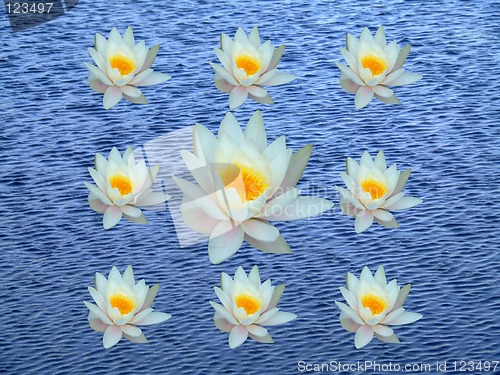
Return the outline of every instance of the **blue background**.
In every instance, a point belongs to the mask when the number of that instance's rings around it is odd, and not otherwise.
[[[500,360],[499,193],[499,125],[500,3],[485,1],[308,1],[124,1],[82,1],[66,15],[22,33],[12,33],[6,13],[0,20],[1,143],[0,198],[0,372],[15,374],[119,373],[123,374],[182,373],[213,374],[297,374],[297,363],[376,361],[380,363],[429,363],[465,360]],[[308,220],[276,224],[295,253],[291,255],[267,255],[245,245],[236,255],[219,265],[209,263],[206,243],[180,249],[169,211],[145,213],[152,224],[144,227],[123,221],[109,232],[102,229],[102,217],[89,209],[84,181],[91,181],[88,169],[96,152],[106,154],[115,145],[122,153],[129,144],[136,148],[164,134],[201,122],[215,132],[228,108],[228,96],[214,88],[210,61],[217,62],[213,50],[223,32],[233,36],[239,25],[248,31],[258,24],[262,39],[287,46],[279,68],[300,77],[290,84],[269,89],[276,104],[270,107],[248,101],[233,113],[243,125],[255,110],[262,109],[269,140],[284,134],[294,151],[311,142],[314,151],[299,186],[315,195],[332,199],[336,206],[324,215]],[[299,315],[296,321],[269,329],[277,343],[265,346],[250,340],[234,351],[228,348],[227,335],[215,329],[209,300],[217,300],[213,289],[221,272],[233,273],[240,264],[248,271],[257,263],[263,279],[288,284],[279,307]],[[147,284],[162,283],[154,308],[174,316],[165,323],[144,328],[150,344],[139,345],[123,340],[110,350],[102,349],[102,335],[90,329],[83,300],[91,300],[88,290],[96,270],[106,275],[114,264],[122,271],[131,263],[138,279],[145,277]],[[365,264],[374,270],[383,263],[388,279],[413,284],[405,308],[425,315],[419,322],[394,329],[403,344],[393,345],[374,340],[362,350],[354,349],[354,335],[341,329],[334,301],[343,299],[339,291],[348,271],[358,275]],[[421,205],[396,213],[401,229],[386,229],[375,224],[360,236],[354,232],[354,220],[340,213],[335,185],[343,186],[340,175],[348,155],[358,160],[365,149],[373,155],[384,148],[388,164],[397,163],[399,169],[413,168],[406,194],[425,199]],[[92,61],[86,49],[92,46],[95,32],[107,35],[114,25],[122,32],[132,24],[137,40],[162,47],[152,68],[173,75],[170,81],[143,90],[151,105],[133,105],[124,101],[108,112],[102,108],[102,96],[89,89],[84,61]],[[420,82],[394,89],[402,105],[386,105],[375,100],[360,112],[354,109],[354,96],[340,89],[335,61],[343,61],[338,48],[345,46],[346,32],[359,36],[365,25],[373,32],[384,24],[388,41],[413,45],[405,69],[425,76]]]

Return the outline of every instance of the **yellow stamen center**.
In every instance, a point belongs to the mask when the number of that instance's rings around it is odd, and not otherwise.
[[[388,66],[386,62],[382,58],[372,55],[367,55],[361,59],[361,61],[363,68],[368,68],[371,72],[373,76],[375,76],[379,75],[385,71],[386,70]]]
[[[127,296],[118,293],[114,295],[109,299],[112,307],[115,307],[119,309],[121,315],[125,315],[131,312],[135,307],[135,303],[133,299]]]
[[[221,172],[221,177],[225,187],[228,188],[235,188],[243,202],[254,200],[260,196],[268,188],[269,184],[268,179],[255,169],[246,167],[235,163],[234,165],[239,168],[239,174],[236,176],[232,173],[233,169],[229,168]]]
[[[361,302],[363,306],[363,307],[367,308],[366,307],[370,309],[373,315],[375,315],[379,314],[384,311],[387,307],[387,304],[385,300],[378,296],[373,294],[367,294],[361,298]]]
[[[367,192],[371,195],[372,199],[378,199],[380,198],[387,193],[387,189],[386,185],[381,182],[371,178],[367,179],[361,183],[362,191]]]
[[[244,70],[247,76],[250,76],[255,74],[261,68],[261,64],[260,61],[255,58],[245,54],[238,56],[235,60],[236,66],[239,68],[245,69]]]
[[[109,59],[111,67],[114,68],[118,69],[121,75],[124,76],[129,74],[135,69],[136,65],[134,61],[129,58],[119,54],[113,56]]]
[[[119,174],[116,174],[109,179],[111,187],[114,188],[118,189],[121,195],[124,196],[129,194],[133,191],[132,186],[130,178],[124,176]]]
[[[253,314],[258,311],[261,307],[261,302],[256,298],[250,295],[246,294],[240,294],[240,295],[236,297],[235,302],[238,307],[242,307],[245,311],[247,315],[249,315]]]

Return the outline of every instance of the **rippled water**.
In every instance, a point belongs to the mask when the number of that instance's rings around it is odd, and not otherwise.
[[[297,374],[297,363],[376,361],[383,363],[433,363],[446,360],[499,360],[500,260],[498,165],[500,160],[498,70],[500,59],[500,3],[485,1],[404,2],[400,1],[251,1],[116,2],[83,0],[69,13],[46,24],[18,33],[11,33],[6,14],[0,18],[1,143],[0,300],[0,372],[12,374],[154,373],[239,374]],[[222,32],[232,35],[240,24],[247,30],[258,24],[262,39],[288,45],[279,67],[300,77],[293,84],[269,89],[276,103],[269,107],[248,101],[234,113],[243,124],[257,108],[262,110],[270,139],[284,134],[294,150],[312,142],[314,153],[299,185],[337,203],[332,211],[311,220],[277,224],[295,253],[291,255],[267,255],[245,246],[227,262],[215,266],[209,263],[206,242],[180,249],[169,211],[146,213],[152,225],[140,226],[123,221],[109,232],[102,229],[102,217],[89,209],[84,181],[91,181],[87,171],[96,152],[106,153],[115,145],[122,151],[129,145],[136,148],[160,136],[200,122],[215,131],[228,108],[228,96],[214,89],[209,61],[217,61],[213,51]],[[213,288],[222,272],[233,274],[239,264],[247,270],[258,263],[262,277],[288,285],[279,307],[300,316],[296,321],[269,329],[277,343],[264,346],[250,340],[236,350],[229,350],[226,335],[215,328],[208,300],[217,300]],[[108,112],[102,108],[102,97],[89,89],[84,61],[91,61],[87,51],[96,32],[107,34],[114,25],[122,32],[132,24],[137,38],[162,45],[154,67],[173,76],[169,82],[143,90],[151,104],[144,107],[123,102]],[[355,235],[352,219],[341,215],[333,185],[343,185],[339,175],[348,155],[358,159],[365,149],[373,154],[384,148],[388,162],[413,171],[405,192],[425,200],[420,206],[396,214],[402,228],[395,230],[374,225],[362,235]],[[150,345],[136,345],[123,340],[109,351],[102,348],[102,336],[89,328],[84,300],[91,300],[87,290],[96,271],[107,274],[113,264],[122,270],[133,263],[137,278],[163,285],[153,307],[173,315],[169,322],[144,328]],[[405,308],[425,315],[421,321],[395,329],[403,344],[393,346],[375,340],[364,349],[355,350],[352,335],[341,328],[334,300],[343,300],[338,287],[343,285],[346,272],[359,273],[365,264],[373,270],[383,263],[388,279],[396,278],[400,284],[413,283]],[[354,110],[354,96],[340,90],[335,62],[343,60],[338,49],[344,45],[347,31],[359,35],[364,25],[374,30],[384,24],[388,41],[396,39],[401,45],[413,44],[406,68],[425,77],[414,85],[395,88],[402,105],[390,106],[375,101],[361,111]]]

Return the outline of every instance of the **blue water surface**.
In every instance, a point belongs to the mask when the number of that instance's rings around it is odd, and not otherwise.
[[[299,374],[299,363],[376,361],[381,364],[428,363],[436,374],[435,361],[447,361],[447,372],[453,373],[452,361],[500,361],[500,308],[499,159],[500,154],[499,127],[500,3],[493,1],[311,1],[91,1],[81,0],[72,11],[48,23],[15,34],[11,31],[6,13],[0,19],[1,144],[0,195],[0,372],[11,374]],[[257,108],[262,110],[269,140],[284,135],[294,151],[311,142],[314,152],[298,186],[335,202],[333,210],[313,219],[276,224],[294,251],[291,255],[266,254],[245,245],[236,255],[219,265],[209,263],[206,243],[180,248],[169,211],[147,212],[149,227],[123,221],[107,232],[102,228],[102,216],[89,209],[84,181],[92,181],[87,171],[97,151],[106,155],[114,145],[123,152],[129,144],[136,148],[167,133],[201,123],[215,132],[228,108],[228,96],[214,88],[212,67],[221,32],[233,36],[239,25],[247,31],[258,24],[262,39],[287,46],[279,68],[300,77],[292,83],[269,90],[276,104],[270,107],[249,101],[233,113],[243,125]],[[222,271],[232,274],[240,264],[248,271],[257,263],[263,279],[288,284],[279,307],[299,315],[295,322],[268,328],[277,343],[267,346],[250,340],[236,350],[229,349],[227,335],[215,329],[209,300],[218,300],[213,290]],[[84,300],[92,300],[87,290],[96,271],[107,274],[114,264],[122,271],[132,263],[137,279],[145,278],[148,284],[162,284],[153,307],[173,315],[169,321],[143,329],[151,343],[141,346],[124,340],[108,351],[102,347],[102,335],[89,328]],[[153,68],[172,75],[171,81],[143,89],[150,105],[134,105],[124,101],[108,112],[102,108],[102,96],[89,89],[84,61],[91,62],[88,52],[96,32],[107,35],[114,25],[122,32],[132,24],[137,40],[145,39],[148,45],[162,44]],[[399,169],[413,168],[406,194],[424,199],[423,204],[395,214],[402,228],[390,229],[375,225],[358,236],[354,231],[354,220],[340,213],[335,185],[344,186],[340,176],[348,156],[358,159],[366,149],[373,155],[383,148],[388,164],[397,163]],[[394,88],[402,105],[388,105],[375,101],[359,112],[354,109],[354,96],[340,89],[335,61],[343,61],[339,48],[344,46],[347,31],[358,36],[366,25],[374,32],[383,24],[388,41],[413,45],[405,69],[425,76],[417,84]],[[354,335],[341,329],[336,301],[344,300],[338,288],[344,284],[347,271],[358,275],[365,265],[373,270],[383,264],[388,278],[413,287],[404,307],[425,317],[414,324],[394,328],[402,343],[396,346],[375,340],[361,350],[354,349]]]

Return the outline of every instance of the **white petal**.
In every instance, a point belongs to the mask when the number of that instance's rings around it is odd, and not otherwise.
[[[262,337],[266,336],[268,333],[267,329],[259,325],[253,324],[246,326],[248,332],[255,336]]]
[[[106,91],[104,94],[103,101],[103,105],[105,109],[109,109],[116,105],[121,99],[123,95],[122,90],[117,86],[110,86]]]
[[[237,326],[234,326],[230,333],[229,338],[229,345],[231,349],[233,349],[239,346],[245,342],[248,336],[248,332],[246,328],[244,326],[240,325],[235,325]]]
[[[392,309],[393,311],[402,307],[409,293],[411,288],[411,284],[408,284],[399,290],[399,293],[396,301]]]
[[[297,318],[297,315],[291,313],[280,311],[278,311],[269,318],[264,320],[260,320],[258,324],[269,326],[277,325],[286,323],[291,321]]]
[[[142,94],[141,90],[134,86],[129,85],[125,85],[120,87],[120,88],[125,96],[126,95],[130,97],[137,98],[141,96]]]
[[[108,325],[112,325],[113,323],[109,318],[106,313],[97,306],[91,303],[84,301],[85,306],[89,309],[90,312],[94,314],[95,317],[99,319],[104,323]]]
[[[355,297],[354,296],[349,290],[343,287],[340,287],[340,290],[342,294],[346,301],[353,310],[356,310],[358,304]]]
[[[222,66],[218,64],[216,64],[210,63],[210,64],[217,74],[225,80],[230,84],[234,86],[239,86],[240,84],[239,83],[234,77],[231,73]]]
[[[263,98],[267,96],[268,94],[267,90],[259,86],[255,85],[252,85],[247,87],[247,92],[248,90],[249,95],[254,95],[252,96]]]
[[[273,86],[282,85],[290,82],[296,79],[297,77],[293,74],[278,71],[278,72],[268,79],[260,81],[259,80],[259,85],[268,86]]]
[[[375,333],[375,337],[376,337],[380,340],[387,343],[400,343],[399,339],[398,338],[395,333],[392,335],[387,337],[376,334]]]
[[[423,200],[418,198],[410,197],[405,196],[399,200],[395,203],[388,207],[387,208],[387,209],[394,210],[398,210],[407,209],[415,206],[423,202]]]
[[[144,62],[143,65],[139,71],[139,73],[140,73],[150,68],[154,61],[158,53],[160,46],[159,44],[149,48]]]
[[[340,323],[342,327],[346,330],[350,332],[355,332],[359,329],[360,325],[356,324],[352,319],[348,318],[344,318],[342,317],[343,313],[341,313]]]
[[[393,215],[389,212],[385,210],[381,209],[375,209],[377,210],[373,210],[372,213],[374,216],[376,218],[382,221],[386,221],[388,222],[392,220],[393,220]]]
[[[249,236],[245,236],[245,240],[252,246],[267,253],[276,253],[283,254],[292,253],[289,247],[284,238],[280,235],[274,242],[265,242],[259,241]]]
[[[123,333],[129,336],[136,337],[140,336],[142,334],[142,330],[139,328],[133,325],[125,324],[120,327]]]
[[[242,86],[235,86],[231,92],[230,94],[229,101],[229,105],[231,109],[232,110],[233,110],[242,105],[246,100],[248,96],[248,92],[246,88]]]
[[[112,205],[114,206],[109,206],[105,213],[104,214],[103,221],[103,225],[105,229],[109,229],[114,226],[121,220],[122,216],[122,212],[120,208],[116,206]]]
[[[377,86],[372,87],[373,92],[377,95],[378,95],[382,97],[388,97],[386,98],[393,96],[393,91],[389,88],[381,85],[377,85]]]
[[[171,318],[171,315],[166,313],[153,311],[142,319],[137,321],[134,321],[134,324],[141,325],[150,325],[160,323]]]
[[[268,145],[264,124],[264,123],[260,109],[252,115],[247,124],[244,131],[244,135],[247,140],[250,140],[256,145],[260,152],[264,152]]]
[[[357,324],[361,325],[365,323],[364,322],[352,308],[344,304],[345,303],[335,301],[336,304],[342,312],[343,312],[351,319]]]
[[[373,88],[371,88],[367,86],[361,86],[356,93],[355,100],[355,106],[357,110],[361,109],[370,103],[373,98],[374,93],[372,89]]]
[[[410,51],[411,45],[407,45],[399,51],[399,54],[396,62],[393,68],[393,71],[395,71],[401,68],[404,64],[407,58]]]
[[[216,312],[214,315],[214,322],[217,328],[222,331],[224,332],[228,332],[229,333],[235,325],[228,322],[226,319],[222,318],[220,314]]]
[[[110,325],[106,330],[103,336],[103,345],[105,349],[109,349],[117,343],[118,343],[122,336],[122,331],[119,326],[114,325]]]
[[[210,237],[208,249],[210,261],[214,264],[220,263],[234,254],[242,245],[244,236],[244,232],[240,226],[236,226],[230,221],[221,221],[214,229]]]
[[[377,269],[377,270],[374,276],[374,280],[379,284],[382,286],[384,286],[387,284],[386,279],[384,268],[382,265]]]
[[[279,235],[279,230],[268,222],[255,219],[251,219],[241,223],[242,228],[246,234],[260,241],[267,242],[274,242]]]
[[[211,305],[216,311],[218,313],[225,319],[230,323],[236,325],[240,323],[235,319],[235,318],[226,308],[219,304],[211,301],[208,301]]]
[[[380,26],[376,33],[374,37],[375,42],[384,47],[386,46],[386,40],[383,26]]]
[[[132,206],[128,205],[125,205],[120,207],[120,210],[121,208],[123,214],[132,217],[139,217],[142,213],[142,212],[139,208]]]
[[[153,72],[146,76],[144,79],[140,80],[134,82],[135,85],[140,86],[149,86],[159,84],[164,82],[170,79],[171,77],[170,75],[158,72]]]
[[[123,336],[128,340],[135,343],[139,343],[141,344],[148,343],[148,341],[144,334],[142,333],[138,337],[130,336],[124,333]]]
[[[415,82],[423,78],[421,75],[415,73],[407,72],[406,71],[394,80],[393,79],[390,83],[391,86],[400,86],[410,84]]]
[[[355,223],[355,229],[356,233],[360,233],[364,231],[370,227],[373,222],[373,218],[374,218],[373,214],[369,211],[368,210],[362,215],[360,215],[356,216]]]
[[[412,323],[422,318],[423,316],[422,314],[405,311],[395,318],[387,322],[385,322],[385,324],[392,325],[403,325]]]
[[[281,45],[274,50],[273,55],[269,64],[266,70],[269,71],[276,68],[278,64],[281,59],[285,49],[285,44]]]
[[[355,346],[358,350],[359,349],[367,345],[373,338],[374,333],[373,329],[369,326],[365,325],[361,325],[358,329],[355,335]]]
[[[160,286],[160,284],[155,284],[149,288],[143,304],[139,311],[142,311],[150,307],[154,301],[155,298],[159,290]]]
[[[340,80],[340,84],[343,89],[348,92],[351,93],[355,94],[361,86],[354,83],[351,79],[347,78],[346,77],[342,71],[341,73]]]
[[[388,337],[393,335],[394,333],[392,329],[391,328],[384,325],[379,324],[377,325],[372,326],[373,331],[378,335]]]
[[[304,171],[312,152],[312,145],[309,144],[305,146],[298,151],[293,154],[292,155],[286,174],[282,181],[281,186],[283,190],[287,190],[289,188],[294,188],[301,177]]]

